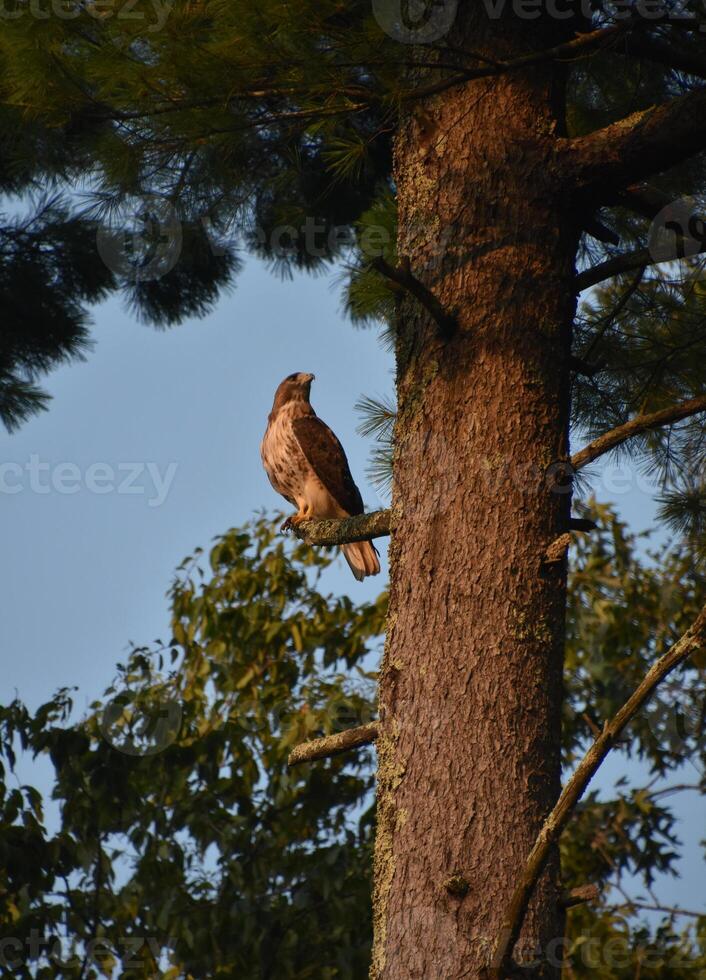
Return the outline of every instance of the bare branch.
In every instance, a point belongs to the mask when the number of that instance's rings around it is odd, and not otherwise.
[[[616,256],[585,271],[575,277],[575,289],[579,292],[623,273],[634,270],[642,269],[662,263],[675,261],[676,256],[672,254],[656,255],[646,249],[639,249]],[[698,250],[693,252],[690,258],[706,252],[706,241]]]
[[[598,524],[593,520],[581,518],[570,518],[569,523],[569,529],[575,531],[590,532],[595,530],[598,528]]]
[[[575,372],[590,378],[594,377],[601,369],[604,366],[601,362],[593,364],[579,357],[572,355],[570,358],[570,369]]]
[[[706,60],[700,52],[693,48],[690,50],[683,38],[679,38],[679,48],[665,40],[639,32],[635,32],[625,38],[625,50],[627,54],[643,58],[662,65],[670,69],[706,79]]]
[[[376,722],[372,723],[329,736],[303,743],[295,747],[288,757],[288,766],[292,767],[305,762],[310,762],[335,756],[371,743],[377,739],[378,731],[378,726]]]
[[[295,526],[291,526],[293,533],[301,540],[310,545],[332,546],[367,540],[391,534],[391,517],[388,509],[342,519],[306,520]]]
[[[676,907],[644,903],[630,900],[618,905],[612,905],[604,907],[606,911],[622,911],[639,910],[661,912],[670,916],[681,916],[697,918],[706,918],[706,911],[701,912],[683,909]]]
[[[570,532],[565,532],[550,544],[546,550],[543,559],[543,563],[552,564],[562,561],[565,556],[566,552],[572,541],[572,536]]]
[[[673,201],[673,197],[649,185],[634,185],[617,192],[614,199],[609,202],[629,209],[652,221],[660,211]]]
[[[584,230],[595,239],[604,243],[616,246],[620,245],[620,236],[611,229],[605,226],[597,217],[593,216],[584,222]]]
[[[570,458],[574,470],[579,470],[607,452],[635,436],[654,429],[677,422],[706,410],[706,394],[652,413],[639,416],[603,434]]]
[[[597,199],[609,199],[617,190],[656,173],[664,171],[698,153],[706,147],[706,127],[702,124],[706,109],[706,88],[702,88],[632,115],[586,136],[558,141],[557,150],[561,173],[578,190],[589,192]]]
[[[662,797],[662,796],[674,794],[686,791],[697,791],[703,794],[706,790],[706,786],[702,786],[701,784],[674,784],[674,785],[663,788],[650,793],[650,798],[654,799]]]
[[[468,69],[434,83],[402,93],[402,101],[411,101],[428,97],[473,80],[497,76],[552,61],[573,60],[581,56],[590,54],[599,48],[611,43],[622,34],[636,26],[636,22],[631,19],[626,19],[621,22],[580,35],[569,41],[541,51],[536,51],[510,61],[495,61],[481,67]]]
[[[592,719],[588,712],[584,712],[582,715],[583,720],[584,720],[594,736],[594,739],[600,735],[601,729],[599,725]]]
[[[395,291],[400,288],[412,295],[425,307],[437,324],[439,337],[447,341],[455,332],[457,328],[457,321],[453,313],[446,311],[438,299],[411,271],[409,259],[405,257],[400,260],[400,264],[396,267],[391,266],[383,257],[376,257],[369,262],[372,267],[391,282]]]
[[[653,665],[641,683],[612,719],[605,724],[601,733],[590,748],[565,786],[554,808],[546,819],[529,856],[503,918],[500,934],[494,951],[489,974],[490,980],[501,980],[510,964],[513,950],[519,936],[530,899],[552,849],[559,839],[575,808],[593,777],[630,722],[666,677],[689,657],[706,647],[706,604],[696,620],[668,652]]]
[[[572,532],[587,532],[597,529],[597,524],[593,521],[588,519],[570,518],[569,525],[570,530],[562,534],[549,545],[545,552],[543,559],[543,563],[550,564],[561,561],[564,557],[568,548],[572,542]]]
[[[617,191],[614,198],[610,201],[610,205],[619,205],[652,221],[659,213],[664,208],[675,199],[671,196],[648,184],[633,184],[635,185]]]
[[[574,888],[560,897],[559,902],[560,907],[564,909],[568,909],[578,905],[596,901],[600,895],[600,890],[598,885],[594,884],[590,884]]]
[[[622,254],[607,260],[578,274],[574,281],[576,293],[579,293],[606,280],[632,270],[642,270],[651,265],[657,264],[650,253],[646,248]]]

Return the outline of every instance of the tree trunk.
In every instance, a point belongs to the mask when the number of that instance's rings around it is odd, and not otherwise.
[[[551,465],[568,456],[570,330],[575,306],[572,283],[578,234],[563,192],[552,179],[552,143],[562,130],[563,81],[553,66],[540,67],[450,89],[412,109],[401,122],[396,148],[400,256],[410,256],[412,272],[458,317],[458,331],[450,341],[439,340],[429,315],[410,296],[401,303],[398,331],[398,419],[395,450],[390,617],[380,688],[378,807],[374,902],[375,938],[371,977],[375,980],[451,980],[483,977],[517,875],[560,788],[560,731],[565,613],[565,562],[542,565],[545,548],[567,528],[571,496]],[[539,21],[488,21],[481,4],[468,5],[451,43],[498,60],[562,41],[577,27]],[[556,854],[533,898],[514,959],[538,968],[522,975],[555,976],[564,922],[557,903],[560,887]]]

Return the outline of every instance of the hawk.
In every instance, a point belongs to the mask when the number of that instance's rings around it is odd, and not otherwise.
[[[311,384],[315,375],[308,373],[293,373],[283,380],[277,388],[266,431],[261,446],[262,462],[271,484],[276,491],[298,509],[283,526],[295,526],[303,520],[313,518],[341,518],[364,513],[361,495],[352,477],[343,447],[333,432],[316,414],[309,401]],[[367,575],[379,574],[380,568],[377,551],[370,540],[342,545],[341,549],[356,579],[361,582]]]

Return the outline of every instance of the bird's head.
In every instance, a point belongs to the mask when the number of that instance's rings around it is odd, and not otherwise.
[[[299,372],[295,372],[287,377],[281,382],[276,391],[273,407],[273,413],[275,413],[284,405],[292,401],[302,401],[308,404],[310,393],[311,383],[315,378],[314,374]]]

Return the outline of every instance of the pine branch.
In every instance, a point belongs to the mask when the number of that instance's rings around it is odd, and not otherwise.
[[[305,762],[309,762],[332,757],[374,742],[377,738],[378,732],[377,722],[373,722],[366,725],[351,729],[329,736],[299,744],[293,749],[288,758],[288,766],[292,767]]]
[[[600,328],[593,337],[590,342],[583,355],[583,360],[588,360],[595,349],[599,346],[605,335],[611,328],[638,289],[644,277],[645,267],[640,267],[632,281],[626,288],[613,308],[600,321]]]
[[[12,375],[0,375],[0,422],[4,425],[8,432],[13,432],[23,423],[36,414],[46,409],[52,397],[32,383]]]
[[[601,47],[614,42],[616,38],[639,25],[635,19],[625,19],[619,23],[597,29],[591,32],[580,35],[567,42],[540,51],[536,51],[510,61],[495,61],[478,68],[469,69],[447,78],[403,93],[402,101],[412,101],[438,94],[450,88],[478,79],[493,77],[552,61],[575,60],[578,56],[591,54]]]
[[[391,516],[389,510],[382,510],[371,513],[358,515],[342,519],[306,520],[291,528],[294,534],[305,543],[310,545],[333,546],[367,540],[387,535],[391,533]]]
[[[569,523],[569,529],[574,531],[589,532],[596,530],[598,528],[598,524],[594,520],[583,518],[570,518]]]
[[[625,42],[625,50],[627,54],[648,60],[672,70],[706,79],[706,58],[696,50],[689,50],[681,38],[679,48],[665,40],[642,33],[635,33],[626,37]]]
[[[488,974],[489,980],[500,980],[508,972],[514,947],[518,939],[530,899],[552,849],[560,837],[589,783],[629,723],[652,695],[660,683],[679,665],[706,646],[706,606],[704,606],[696,620],[668,652],[655,663],[630,697],[603,729],[565,786],[558,801],[541,828],[505,913]]]
[[[575,372],[589,378],[594,377],[604,366],[602,362],[593,364],[575,355],[571,355],[570,360],[570,369]]]
[[[706,394],[652,413],[639,416],[603,434],[571,457],[571,464],[576,472],[614,448],[635,436],[654,429],[677,422],[706,410]]]
[[[590,193],[596,199],[608,199],[620,189],[678,164],[706,148],[706,128],[703,124],[703,118],[706,113],[706,88],[702,88],[632,115],[586,136],[558,141],[557,150],[563,176],[578,190]]]
[[[623,273],[635,270],[647,268],[661,263],[675,261],[677,257],[673,255],[655,256],[654,251],[644,248],[625,253],[611,258],[577,275],[574,281],[577,293]],[[689,258],[706,253],[706,239],[699,249],[690,254]]]
[[[692,537],[696,539],[703,539],[706,528],[706,485],[694,480],[687,479],[679,486],[658,496],[656,500],[659,504],[658,519],[665,522],[675,533]]]
[[[597,240],[605,244],[611,244],[617,247],[620,243],[620,236],[611,229],[606,226],[596,217],[592,216],[584,222],[584,231]]]
[[[606,202],[613,206],[620,206],[628,209],[651,221],[655,218],[660,211],[673,202],[673,197],[650,185],[644,184],[636,184],[626,188],[617,190],[613,196]]]
[[[666,42],[647,43],[653,40],[641,32],[646,27],[644,19],[637,17],[627,17],[616,23],[580,34],[568,41],[540,51],[536,51],[509,61],[493,61],[477,68],[470,68],[433,83],[403,92],[401,96],[402,101],[413,101],[435,95],[473,80],[494,77],[552,61],[563,62],[572,62],[594,54],[599,50],[622,42],[625,53],[645,58],[691,74],[700,75],[703,65],[698,55],[678,51]],[[696,27],[692,18],[682,19],[671,17],[667,13],[650,19],[649,27],[667,19],[670,27],[692,30]]]
[[[581,904],[597,901],[600,896],[600,890],[597,884],[587,884],[589,885],[579,886],[562,895],[559,900],[560,907],[564,909],[569,909]]]
[[[657,263],[648,249],[644,248],[625,253],[607,260],[578,274],[574,281],[576,293],[579,293],[602,282],[626,272],[646,268]]]
[[[382,256],[371,259],[370,265],[393,284],[393,289],[401,288],[417,299],[429,313],[437,324],[439,338],[445,340],[451,339],[457,328],[457,321],[453,313],[446,311],[435,295],[418,279],[412,274],[408,257],[403,257],[397,267],[392,267]]]

